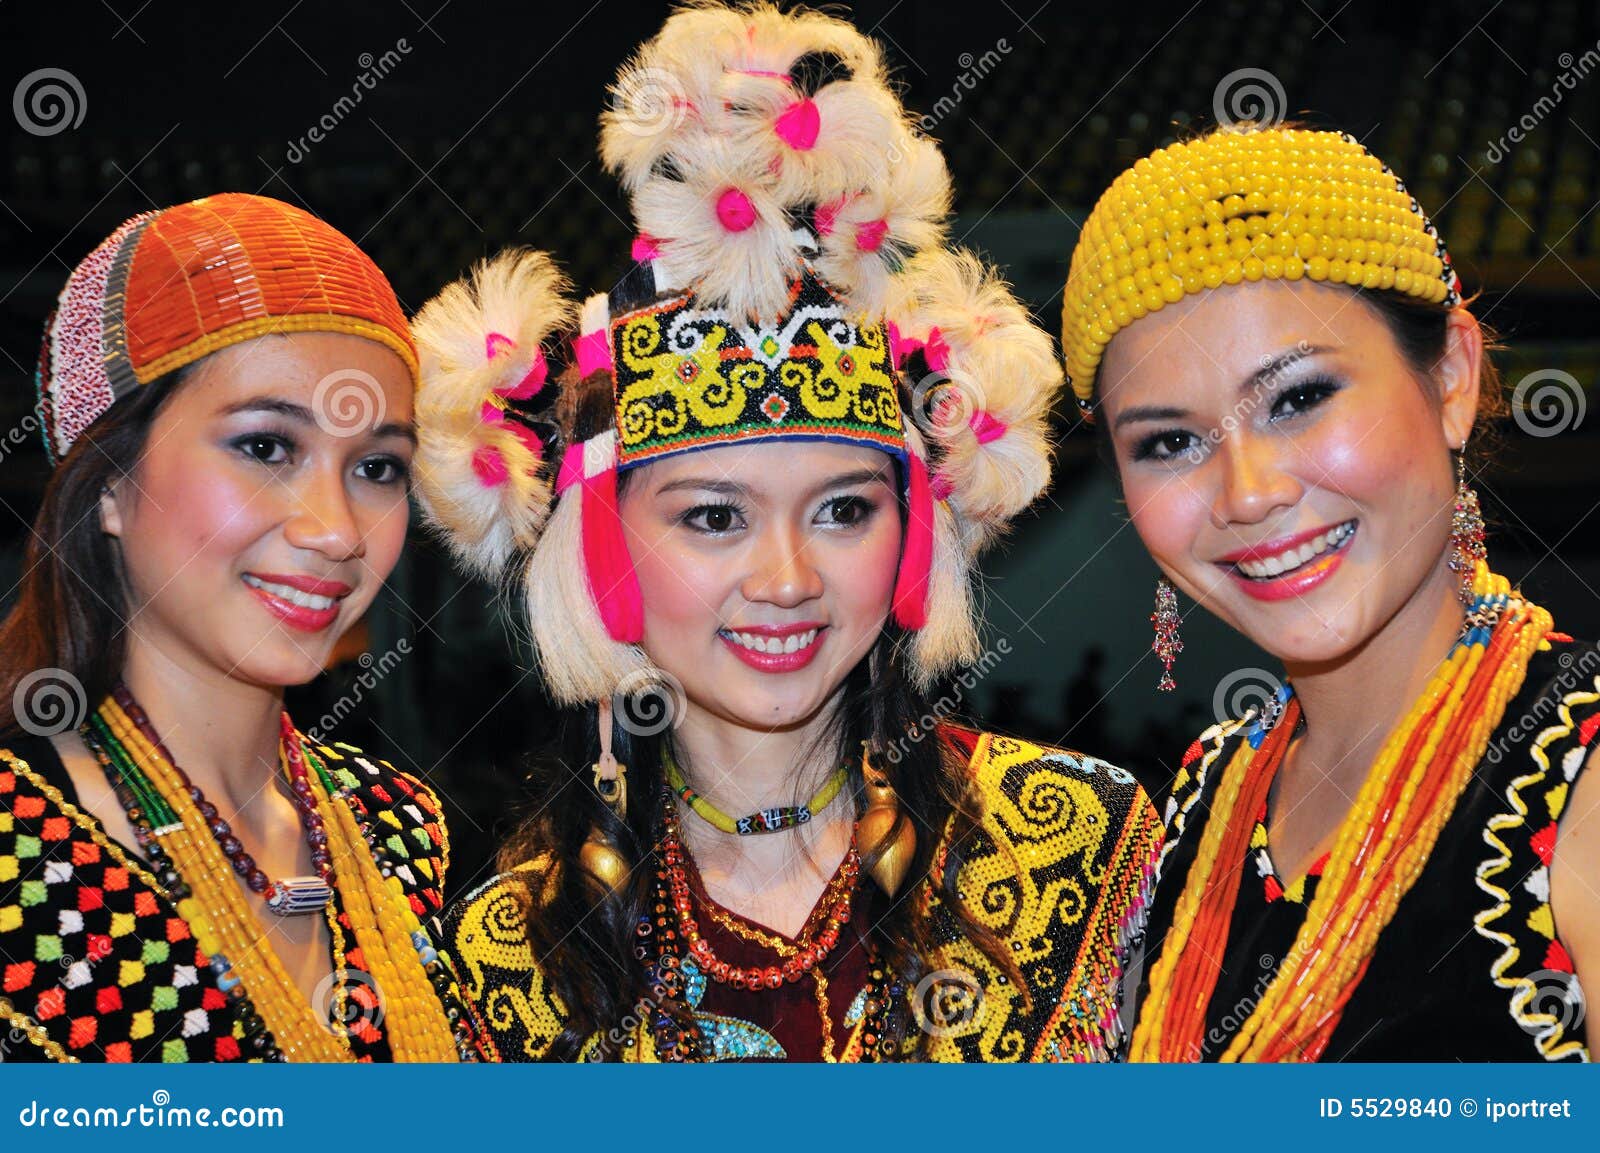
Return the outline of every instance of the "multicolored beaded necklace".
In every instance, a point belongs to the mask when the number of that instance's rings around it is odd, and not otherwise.
[[[1315,1061],[1321,1056],[1401,899],[1411,890],[1511,699],[1521,687],[1532,653],[1546,644],[1553,623],[1549,613],[1513,594],[1508,582],[1478,561],[1464,632],[1400,725],[1389,735],[1342,825],[1293,947],[1255,1007],[1221,1056],[1224,1061]],[[1130,1060],[1191,1061],[1202,1055],[1207,1011],[1218,980],[1256,816],[1301,717],[1300,701],[1286,685],[1269,716],[1258,718],[1224,770],[1162,953],[1151,970],[1150,989],[1134,1032]]]
[[[345,1033],[320,1020],[271,947],[262,947],[268,936],[231,874],[238,874],[256,893],[255,868],[204,796],[174,762],[149,721],[125,687],[119,686],[79,730],[119,799],[166,895],[190,926],[222,990],[234,1003],[249,1053],[270,1061],[350,1061],[355,1058]],[[374,830],[350,802],[351,790],[341,789],[284,713],[281,718],[280,764],[295,793],[308,834],[322,833],[331,878],[384,1004],[391,1048],[397,1061],[475,1060],[470,1027],[453,1002],[452,979],[413,911]],[[331,930],[339,940],[329,889],[322,906]]]
[[[779,831],[808,823],[837,797],[847,779],[847,769],[842,765],[822,785],[808,802],[798,805],[768,808],[740,818],[735,818],[719,809],[687,783],[669,748],[663,747],[662,754],[668,783],[679,798],[704,820],[727,834],[748,835]]]
[[[652,911],[638,921],[635,955],[647,970],[651,987],[660,989],[674,1005],[658,1007],[650,1022],[657,1055],[663,1061],[707,1061],[709,1048],[697,1025],[682,1025],[694,1020],[685,997],[685,962],[690,960],[707,978],[744,990],[774,989],[815,970],[838,942],[840,930],[849,921],[854,889],[859,873],[859,857],[853,844],[837,877],[781,966],[748,969],[723,962],[700,934],[684,864],[686,858],[668,789],[661,793],[661,833],[657,844]],[[903,983],[893,977],[874,952],[870,954],[860,1052],[862,1062],[893,1059],[892,1012],[904,993]]]

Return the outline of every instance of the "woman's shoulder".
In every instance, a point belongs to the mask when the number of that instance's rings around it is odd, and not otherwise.
[[[352,807],[373,825],[373,831],[394,864],[395,873],[406,887],[414,911],[420,917],[432,916],[443,907],[443,894],[450,853],[448,833],[442,805],[436,791],[419,776],[397,769],[391,762],[349,744],[346,742],[312,743],[311,750],[320,757],[335,783],[349,790]]]
[[[528,914],[543,886],[544,862],[536,859],[489,878],[453,901],[433,922],[435,944],[454,970],[476,1020],[478,1035],[491,1041],[501,1061],[539,1061],[563,1028],[566,1012],[546,981],[544,971],[534,954],[528,931]]]
[[[1029,741],[1016,736],[947,726],[940,730],[945,740],[968,757],[968,773],[991,812],[996,804],[1017,816],[1026,816],[1028,825],[1047,811],[1059,817],[1072,812],[1081,824],[1098,827],[1100,833],[1125,833],[1159,844],[1162,827],[1151,799],[1132,772],[1105,760],[1073,749]]]
[[[1004,973],[969,945],[933,887],[929,910],[939,934],[959,943],[940,950],[933,968],[961,973],[983,970],[977,985],[989,991],[982,1029],[942,1039],[932,1051],[939,1060],[1103,1060],[1115,1054],[1121,1044],[1122,975],[1142,937],[1162,835],[1161,823],[1147,793],[1129,771],[1083,752],[995,733],[954,730],[940,734],[968,756],[969,773],[982,804],[981,829],[960,849],[956,891],[969,912],[991,928],[1019,966],[1030,993],[1027,1005],[1008,990]],[[935,860],[935,876],[943,872],[943,861]],[[940,856],[955,851],[947,841]]]

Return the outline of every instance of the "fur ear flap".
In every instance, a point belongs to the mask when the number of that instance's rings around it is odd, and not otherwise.
[[[499,576],[514,550],[531,547],[550,508],[551,486],[539,436],[511,412],[510,401],[530,399],[544,387],[549,372],[542,345],[550,335],[571,324],[574,313],[566,280],[546,254],[520,249],[477,264],[468,278],[450,285],[420,310],[413,324],[421,362],[416,407],[419,443],[415,461],[416,489],[426,523],[441,534],[464,568],[491,579]]]

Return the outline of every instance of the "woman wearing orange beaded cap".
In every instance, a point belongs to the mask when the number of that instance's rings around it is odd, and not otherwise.
[[[1110,445],[1135,527],[1161,570],[1155,647],[1170,671],[1179,648],[1175,586],[1284,663],[1286,682],[1267,706],[1209,729],[1189,748],[1164,807],[1168,828],[1132,1057],[1145,1060],[1574,1060],[1588,1057],[1579,969],[1600,967],[1600,902],[1590,880],[1600,868],[1600,786],[1586,769],[1600,722],[1600,651],[1555,631],[1551,617],[1488,568],[1468,448],[1475,429],[1498,410],[1498,382],[1439,235],[1397,177],[1347,134],[1244,124],[1161,149],[1120,176],[1093,210],[1074,256],[1064,298],[1063,339],[1070,383]]]
[[[1140,927],[1160,828],[1132,775],[1088,756],[944,723],[954,700],[931,698],[942,677],[970,688],[981,651],[970,579],[977,555],[1049,482],[1048,410],[1062,383],[1049,339],[989,268],[942,245],[949,184],[937,146],[914,133],[886,81],[879,47],[844,22],[815,12],[698,4],[676,12],[619,76],[601,153],[629,190],[639,227],[630,272],[577,307],[544,254],[515,252],[489,261],[419,311],[419,485],[428,513],[466,564],[512,581],[523,596],[545,683],[578,713],[566,747],[534,772],[534,815],[502,854],[503,872],[452,905],[441,931],[502,1060],[1097,1061],[1121,1055],[1121,974]]]
[[[323,1061],[452,1060],[475,1055],[450,977],[420,921],[438,909],[448,848],[438,800],[423,782],[349,746],[313,743],[283,711],[284,689],[313,679],[373,600],[404,545],[417,359],[407,322],[385,277],[347,237],[302,210],[266,197],[222,193],[127,220],[72,272],[48,324],[38,366],[38,418],[54,468],[36,524],[18,600],[0,630],[0,1017],[9,1031],[4,1060],[109,1061]]]

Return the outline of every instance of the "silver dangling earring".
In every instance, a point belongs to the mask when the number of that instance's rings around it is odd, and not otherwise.
[[[1448,566],[1458,576],[1458,596],[1464,605],[1470,607],[1475,599],[1473,590],[1478,562],[1486,560],[1485,528],[1478,497],[1474,489],[1465,481],[1464,444],[1456,457],[1458,483],[1455,495],[1451,532],[1451,555]]]
[[[1175,690],[1175,682],[1171,674],[1172,665],[1177,654],[1184,649],[1178,632],[1181,619],[1177,606],[1175,588],[1162,576],[1157,580],[1155,610],[1150,619],[1156,630],[1152,648],[1164,665],[1164,671],[1157,685],[1158,691],[1169,692]]]

